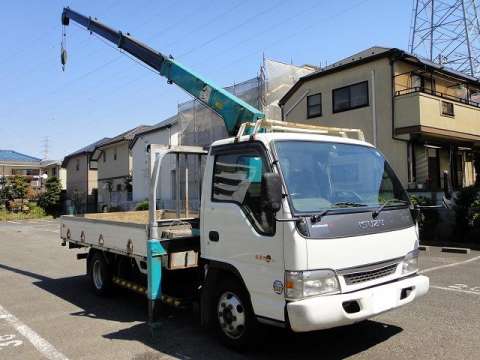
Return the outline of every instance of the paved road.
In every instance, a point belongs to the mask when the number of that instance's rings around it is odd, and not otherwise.
[[[480,252],[467,255],[442,254],[436,249],[429,254],[421,254],[421,265],[431,279],[432,288],[427,296],[409,306],[353,326],[306,334],[292,334],[282,329],[271,329],[262,350],[246,355],[234,353],[217,344],[216,340],[200,328],[196,315],[189,313],[172,313],[165,317],[158,338],[152,338],[146,325],[146,302],[142,297],[123,291],[113,298],[98,298],[90,292],[85,275],[85,262],[76,260],[75,255],[78,251],[59,246],[57,221],[23,221],[15,223],[0,223],[0,359],[125,359],[150,360],[175,358],[182,359],[299,359],[443,359],[480,359]]]

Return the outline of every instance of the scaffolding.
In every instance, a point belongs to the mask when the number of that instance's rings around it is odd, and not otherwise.
[[[278,102],[281,98],[296,82],[301,77],[316,70],[310,66],[297,66],[268,59],[264,59],[258,76],[248,80],[226,87],[225,89],[245,101],[249,104],[263,111],[268,119],[277,120],[281,120],[281,112]],[[178,105],[178,121],[180,132],[180,141],[182,145],[201,146],[207,147],[214,141],[228,137],[223,120],[215,112],[208,108],[199,101],[195,99]]]

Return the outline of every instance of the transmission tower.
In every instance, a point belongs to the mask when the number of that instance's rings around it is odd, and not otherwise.
[[[43,160],[47,160],[49,155],[49,137],[47,136],[43,138],[42,143],[42,150]]]
[[[445,66],[475,77],[480,77],[480,28],[479,24],[477,0],[413,0],[413,12],[410,36],[409,51],[414,54]]]

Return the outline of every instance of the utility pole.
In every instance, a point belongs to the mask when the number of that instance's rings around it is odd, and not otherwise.
[[[410,33],[409,52],[416,55],[474,77],[480,77],[480,28],[478,14],[477,0],[414,0],[413,5],[412,24]]]

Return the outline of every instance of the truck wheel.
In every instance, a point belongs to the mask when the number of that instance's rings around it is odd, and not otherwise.
[[[98,252],[95,252],[90,260],[89,265],[89,275],[92,287],[95,292],[99,295],[108,295],[112,287],[112,275],[111,271],[102,254]]]
[[[226,345],[239,351],[246,350],[256,345],[259,339],[259,326],[254,314],[247,294],[243,287],[236,281],[229,280],[227,281],[222,281],[217,288],[215,294],[213,304],[214,308],[212,313],[215,314],[215,328],[222,342]]]

